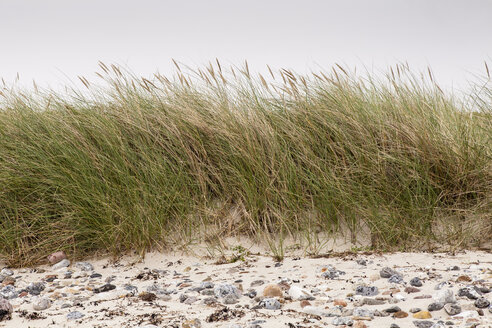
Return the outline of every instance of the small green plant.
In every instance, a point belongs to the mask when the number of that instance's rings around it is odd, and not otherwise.
[[[246,258],[250,253],[247,249],[240,245],[239,245],[232,247],[232,254],[229,259],[230,264],[231,263],[234,263],[238,261],[240,261],[244,262],[246,259]]]

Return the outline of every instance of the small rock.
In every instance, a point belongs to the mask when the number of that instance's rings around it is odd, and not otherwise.
[[[13,276],[14,272],[10,269],[6,268],[4,268],[0,271],[0,275],[1,275],[5,277],[9,276]]]
[[[341,299],[335,299],[334,301],[334,305],[336,306],[340,306],[345,307],[347,306],[347,302],[345,300]]]
[[[418,328],[430,328],[432,327],[434,323],[431,321],[423,320],[425,321],[413,321],[413,324]]]
[[[449,303],[444,306],[444,308],[445,312],[450,316],[458,314],[461,312],[461,308],[460,306],[456,304]]]
[[[416,287],[421,287],[423,284],[420,278],[416,277],[415,277],[410,280],[410,285]]]
[[[16,281],[17,280],[13,277],[11,276],[5,276],[5,277],[2,282],[2,283],[4,286],[9,285],[14,285]]]
[[[102,286],[94,289],[94,293],[99,293],[106,292],[112,290],[113,290],[117,287],[114,285],[110,284],[106,284]]]
[[[283,292],[281,288],[277,285],[276,284],[274,285],[268,285],[264,288],[263,292],[263,296],[268,298],[275,297],[281,297],[283,296]]]
[[[354,308],[353,315],[353,316],[364,317],[368,317],[373,318],[374,316],[374,311],[367,309],[359,307],[356,308]]]
[[[251,281],[250,287],[257,287],[262,285],[265,284],[265,281],[261,280],[256,280],[252,282]]]
[[[395,313],[401,311],[401,308],[397,306],[393,306],[384,310],[385,311],[389,313]]]
[[[379,292],[377,287],[373,286],[358,286],[355,291],[357,295],[368,296],[376,296]]]
[[[474,302],[475,307],[482,309],[483,308],[489,307],[490,303],[486,298],[482,297],[478,299]]]
[[[288,295],[293,298],[291,299],[298,300],[314,300],[314,297],[306,290],[297,286],[293,286],[292,285],[288,291]]]
[[[56,270],[67,267],[70,265],[70,261],[67,259],[62,259],[62,260],[52,266],[52,269],[55,270]]]
[[[44,283],[40,282],[36,282],[34,283],[30,283],[26,288],[27,292],[32,295],[39,295],[45,288],[45,287]]]
[[[217,298],[223,298],[227,296],[228,295],[234,295],[237,297],[235,298],[240,298],[241,294],[239,290],[233,285],[227,284],[219,284],[214,287],[214,293]]]
[[[403,284],[404,282],[403,277],[399,274],[395,274],[391,276],[388,280],[388,282],[398,284]]]
[[[403,318],[408,317],[408,313],[407,313],[403,311],[397,311],[399,312],[395,312],[393,315],[394,318]]]
[[[400,328],[400,326],[394,323],[393,322],[390,326],[390,328]]]
[[[94,268],[93,267],[89,262],[76,262],[74,266],[82,271],[93,271]]]
[[[66,254],[62,251],[60,251],[58,252],[52,253],[52,254],[48,256],[48,260],[50,263],[51,264],[55,264],[67,258]]]
[[[41,297],[33,300],[33,309],[36,311],[41,311],[47,309],[51,306],[51,300],[47,298],[43,297]]]
[[[405,288],[404,291],[409,294],[411,293],[415,293],[420,292],[420,289],[415,287],[409,286]]]
[[[433,311],[437,311],[441,310],[444,306],[444,303],[436,302],[434,302],[428,305],[428,311],[432,312]]]
[[[409,311],[409,312],[414,313],[420,312],[421,310],[421,308],[411,308]]]
[[[302,300],[300,303],[301,308],[303,308],[307,306],[309,306],[312,304],[307,300]]]
[[[340,325],[346,325],[351,326],[353,325],[353,321],[351,318],[347,317],[336,317],[332,320],[332,324],[337,326]]]
[[[398,275],[400,274],[396,271],[388,267],[384,267],[381,271],[380,269],[380,274],[381,278],[389,278],[394,275]]]
[[[271,310],[277,310],[281,308],[281,303],[275,298],[267,298],[263,300],[262,300],[259,305],[262,309],[263,308]]]
[[[80,319],[86,315],[78,311],[72,311],[74,312],[69,312],[66,317],[67,317],[68,320],[75,320]]]
[[[458,296],[465,296],[468,298],[472,300],[476,300],[480,298],[481,297],[481,293],[479,289],[474,287],[475,286],[467,286],[469,287],[460,288],[458,291]]]
[[[150,302],[154,301],[157,297],[157,295],[153,293],[149,292],[143,292],[138,295],[139,299],[143,301]]]
[[[417,319],[427,319],[432,318],[432,315],[427,311],[420,311],[418,312],[413,314],[413,317]]]
[[[469,276],[465,275],[460,275],[456,280],[456,282],[471,282],[472,280]]]
[[[435,302],[440,303],[446,304],[449,303],[455,303],[456,301],[453,291],[450,289],[443,289],[436,293],[436,294],[433,298]]]
[[[7,285],[0,290],[0,296],[1,296],[6,299],[13,299],[17,297],[18,295],[18,293],[12,285]]]
[[[13,311],[13,308],[11,304],[8,300],[1,298],[0,299],[0,321],[4,320],[5,319],[10,319],[11,315]]]

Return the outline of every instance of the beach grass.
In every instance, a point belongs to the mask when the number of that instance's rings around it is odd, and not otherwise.
[[[158,74],[143,79],[118,66],[100,64],[99,83],[80,78],[84,88],[58,92],[37,89],[25,90],[5,85],[0,94],[0,256],[11,265],[27,265],[43,261],[52,251],[63,250],[75,258],[97,253],[121,254],[130,251],[144,252],[153,248],[170,248],[193,241],[237,235],[258,236],[297,236],[307,233],[335,233],[343,224],[355,235],[363,223],[371,235],[372,248],[380,250],[408,250],[423,249],[438,245],[452,248],[477,247],[492,236],[492,88],[489,75],[466,94],[454,94],[438,87],[430,73],[425,77],[413,75],[405,64],[396,65],[383,77],[356,74],[338,65],[331,71],[302,76],[289,70],[269,71],[269,77],[250,72],[248,65],[226,69],[218,63],[198,69],[185,69],[177,64],[176,74],[171,79]],[[271,248],[282,258],[278,243]]]

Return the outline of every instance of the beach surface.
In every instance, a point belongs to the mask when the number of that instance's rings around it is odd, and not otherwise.
[[[5,268],[1,271],[3,306],[12,305],[12,314],[4,312],[0,327],[233,327],[333,327],[337,326],[370,327],[443,327],[450,325],[461,327],[492,327],[492,316],[490,302],[492,298],[492,253],[483,251],[464,251],[453,254],[439,253],[394,253],[352,252],[332,253],[314,258],[288,255],[280,263],[269,256],[237,249],[235,256],[218,258],[162,253],[148,253],[143,260],[136,256],[127,256],[114,260],[107,258],[94,259],[86,262],[61,262],[32,268]]]

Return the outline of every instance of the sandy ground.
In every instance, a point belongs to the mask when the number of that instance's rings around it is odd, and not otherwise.
[[[276,262],[269,256],[242,253],[238,250],[240,257],[235,263],[218,264],[216,260],[195,256],[180,256],[173,254],[149,253],[142,262],[136,257],[126,256],[115,262],[108,259],[98,259],[87,261],[93,266],[92,270],[84,271],[73,263],[67,268],[55,269],[48,265],[35,268],[12,269],[15,290],[20,292],[33,282],[42,282],[45,288],[39,296],[21,294],[9,300],[13,307],[11,318],[0,321],[0,327],[214,327],[333,327],[337,317],[351,319],[355,327],[390,327],[392,323],[402,327],[418,327],[414,321],[440,322],[462,326],[492,327],[492,315],[490,306],[481,309],[476,307],[476,301],[465,296],[458,296],[460,288],[477,285],[484,291],[492,287],[492,254],[487,252],[468,251],[455,254],[405,253],[381,254],[349,253],[323,258],[288,256],[281,262]],[[415,319],[410,309],[419,308],[426,310],[433,301],[440,291],[451,290],[464,318],[459,315],[452,317],[443,309],[430,312],[431,319]],[[231,302],[217,295],[216,289],[223,284],[235,286],[240,296]],[[261,308],[264,291],[273,293],[281,308],[277,310]],[[381,277],[380,270],[388,266],[403,276],[403,282],[395,283]],[[357,286],[378,286],[378,294],[367,297],[355,293]],[[423,284],[415,293],[404,292],[413,277],[419,277]],[[42,298],[49,299],[50,308],[35,311],[32,305]],[[395,319],[394,314],[382,311],[397,306],[409,316]],[[116,289],[96,293],[95,289],[104,285],[108,282]],[[84,315],[79,319],[70,319],[66,316],[76,311]],[[380,301],[377,305],[360,304],[367,298]],[[368,316],[354,314],[350,309],[368,310]],[[490,303],[492,294],[485,292],[480,296]],[[324,277],[323,272],[335,272],[333,279]],[[306,293],[301,298],[294,291]],[[72,272],[71,277],[66,276],[67,269]],[[435,289],[441,282],[441,290]],[[333,304],[338,299],[341,305]]]

